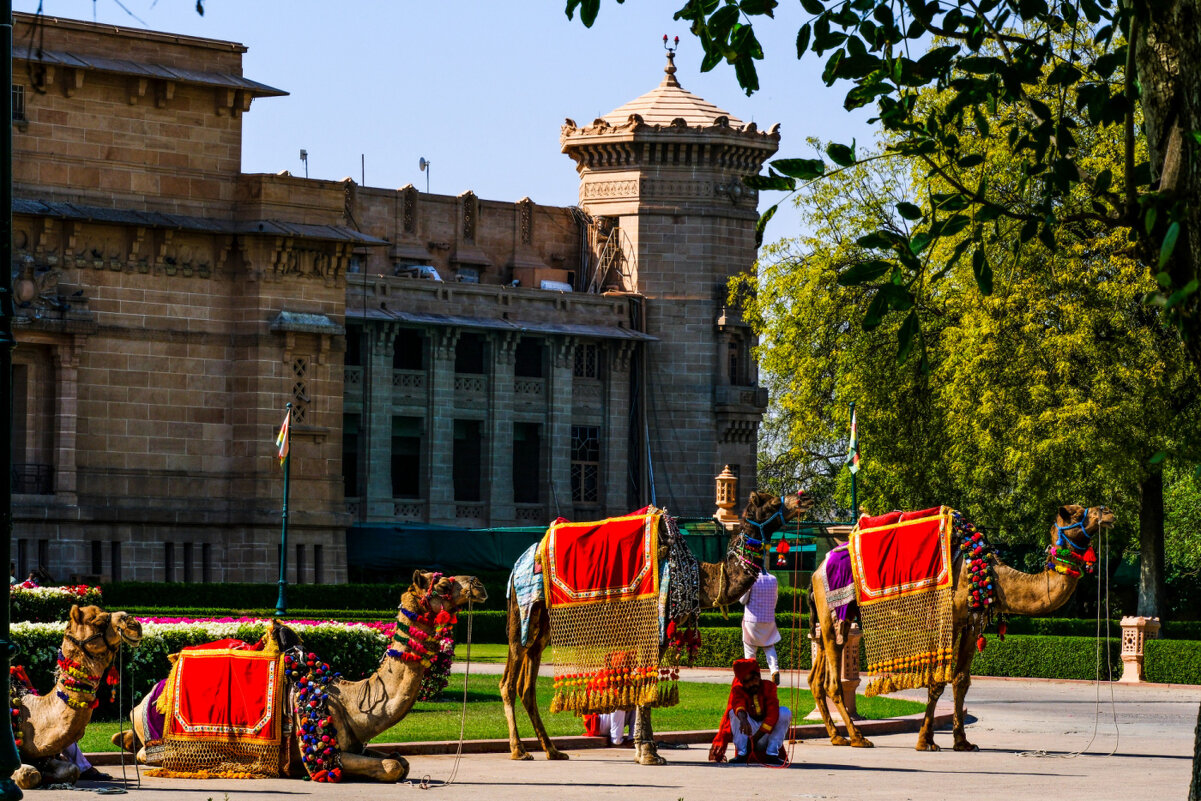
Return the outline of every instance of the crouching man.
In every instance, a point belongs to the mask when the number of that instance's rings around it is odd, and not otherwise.
[[[725,762],[727,745],[734,742],[736,754],[730,763],[737,764],[754,763],[778,767],[785,763],[779,751],[788,733],[791,721],[791,710],[779,705],[776,684],[761,680],[758,664],[754,659],[740,659],[733,662],[734,677],[725,713],[710,751],[709,760],[715,762]]]

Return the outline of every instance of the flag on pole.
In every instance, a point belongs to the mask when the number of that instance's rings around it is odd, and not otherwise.
[[[853,474],[858,472],[860,464],[860,460],[857,436],[857,413],[852,410],[852,418],[850,432],[850,438],[846,462]]]
[[[289,429],[291,409],[288,409],[276,439],[277,455],[281,466],[289,453]]]

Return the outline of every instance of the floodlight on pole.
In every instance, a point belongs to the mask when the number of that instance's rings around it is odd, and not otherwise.
[[[299,156],[300,160],[304,163],[305,173],[306,180],[308,177],[308,153],[307,149],[302,148],[299,152]]]
[[[430,168],[431,162],[423,157],[419,158],[419,168],[421,171],[426,173],[427,185],[427,194],[429,194]]]

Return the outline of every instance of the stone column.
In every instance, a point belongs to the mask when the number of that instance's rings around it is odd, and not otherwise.
[[[365,463],[368,467],[367,482],[365,489],[366,515],[369,520],[390,519],[394,517],[391,476],[392,400],[392,371],[395,329],[390,323],[367,325],[366,332],[369,345],[364,368],[364,435]]]
[[[572,390],[575,340],[570,336],[550,340],[550,367],[547,415],[548,482],[550,486],[549,500],[552,512],[557,516],[571,518],[573,513],[570,473],[571,451],[571,420],[573,404]]]
[[[515,350],[520,337],[516,332],[497,334],[493,339],[493,358],[488,390],[489,413],[486,420],[488,449],[488,519],[491,526],[514,526],[516,516],[513,485],[513,431]]]
[[[454,373],[455,349],[462,330],[455,328],[438,328],[431,331],[431,351],[429,407],[427,414],[427,437],[429,456],[427,461],[428,511],[429,522],[452,526],[456,520],[454,499],[453,474],[455,377]]]
[[[59,503],[76,504],[77,478],[76,449],[78,402],[78,381],[79,351],[82,347],[82,342],[56,346],[54,350],[55,378],[55,435],[53,464],[54,468],[53,489]]]
[[[1154,639],[1158,637],[1161,622],[1155,617],[1134,616],[1122,618],[1120,622],[1122,630],[1121,655],[1123,670],[1119,683],[1137,683],[1146,681],[1144,669],[1144,647],[1146,639]]]
[[[633,341],[623,341],[609,345],[610,356],[605,403],[605,441],[603,446],[602,489],[603,515],[620,515],[631,510],[628,500],[628,453],[629,431],[630,365],[633,349]]]

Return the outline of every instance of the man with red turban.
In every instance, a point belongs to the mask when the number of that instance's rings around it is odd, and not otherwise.
[[[782,766],[784,762],[780,755],[780,749],[787,735],[791,720],[791,710],[779,705],[776,684],[761,680],[758,664],[755,659],[740,659],[733,662],[734,677],[725,713],[709,754],[709,761],[722,762],[726,761],[726,748],[730,742],[734,742],[736,753],[731,764],[747,763],[752,752],[755,756],[753,761],[770,766]]]

